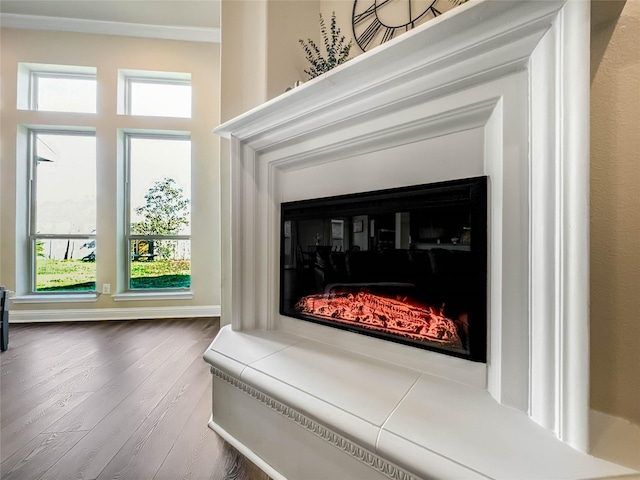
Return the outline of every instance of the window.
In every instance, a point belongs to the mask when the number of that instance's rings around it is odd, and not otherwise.
[[[128,179],[127,184],[127,212],[128,282],[130,290],[188,289],[190,285],[190,264],[191,250],[190,231],[191,211],[190,207],[191,191],[191,141],[187,135],[139,134],[125,134]]]
[[[96,287],[96,235],[96,145],[94,132],[31,130],[29,134],[30,168],[30,213],[29,230],[31,277],[31,292],[60,292],[95,291]]]
[[[180,82],[166,83],[158,81],[129,79],[129,100],[128,104],[130,109],[128,113],[131,115],[150,116],[161,116],[187,118],[191,118],[191,87],[189,83],[185,82]],[[161,102],[157,99],[164,99]]]
[[[91,76],[77,75],[72,76],[68,75],[64,76],[49,74],[33,74],[33,109],[36,110],[62,112],[96,113],[96,78]]]
[[[22,63],[19,66],[18,89],[18,108],[42,111],[81,113],[96,113],[97,85],[96,75],[97,69],[92,67],[66,66]]]
[[[97,107],[98,88],[97,68],[84,66],[18,63],[16,109],[27,110],[28,124],[17,124],[16,155],[20,160],[16,166],[16,215],[20,220],[16,226],[16,292],[23,302],[93,301],[114,290],[113,301],[155,297],[191,298],[191,139],[189,131],[192,99],[191,73],[119,70],[117,78],[100,83],[101,98],[117,100],[116,109]],[[119,122],[130,124],[132,120],[146,130],[114,130]],[[139,115],[137,120],[121,115]],[[99,171],[107,176],[98,181]],[[98,209],[98,198],[105,203]],[[111,179],[119,181],[115,189]]]
[[[191,118],[192,110],[192,98],[191,75],[182,73],[168,72],[134,71],[121,70],[119,74],[120,80],[120,89],[124,92],[122,108],[119,109],[121,113],[128,115],[172,117],[181,118]]]

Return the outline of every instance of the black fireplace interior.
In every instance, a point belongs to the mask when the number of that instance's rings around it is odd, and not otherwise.
[[[280,313],[292,317],[481,362],[486,362],[487,310],[487,177],[476,177],[467,179],[349,195],[283,203],[281,210],[281,264]]]

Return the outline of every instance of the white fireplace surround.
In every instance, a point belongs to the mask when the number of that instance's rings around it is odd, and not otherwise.
[[[345,453],[392,478],[456,476],[458,466],[481,478],[512,477],[514,471],[529,475],[550,459],[536,456],[556,452],[562,478],[594,478],[631,472],[581,453],[588,451],[589,371],[588,305],[589,79],[589,2],[558,0],[534,1],[472,1],[215,129],[217,134],[231,139],[232,235],[230,328],[226,327],[204,356],[214,371],[214,404],[211,425],[273,476],[297,478],[285,460],[259,442],[252,443],[241,418],[268,419],[254,427],[276,434],[283,425],[262,410],[265,406]],[[279,314],[280,202],[420,184],[479,175],[489,176],[488,363],[484,365],[292,319]],[[439,434],[430,420],[415,413],[408,428],[399,421],[416,391],[422,389],[421,402],[435,391],[473,411],[479,423],[493,417],[506,437],[519,428],[521,448],[529,453],[506,460],[496,444],[494,457],[482,461],[515,465],[496,470],[474,462],[466,432]],[[343,368],[365,376],[409,375],[410,388],[399,386],[397,403],[378,425],[335,398],[329,365],[334,357],[349,363]],[[369,441],[322,410],[330,407],[375,425],[376,440]],[[347,394],[364,402],[373,390],[354,381]],[[407,431],[416,425],[432,429],[436,437],[422,442],[423,435]],[[464,403],[464,397],[487,394],[475,407]],[[309,357],[322,361],[306,370],[288,372],[298,369]],[[551,432],[544,446],[533,438],[539,430]],[[310,387],[302,379],[317,373],[319,380]],[[460,444],[460,455],[439,446]],[[344,467],[350,478],[358,478],[357,467]],[[312,462],[301,450],[298,446],[294,455]],[[532,426],[515,427],[522,416]],[[363,359],[371,359],[373,367],[362,367]],[[387,440],[392,434],[406,443]]]

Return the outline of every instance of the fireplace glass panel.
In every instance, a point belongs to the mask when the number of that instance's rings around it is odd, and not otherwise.
[[[487,227],[487,177],[477,178],[282,204],[280,313],[295,318],[482,362],[486,360]]]

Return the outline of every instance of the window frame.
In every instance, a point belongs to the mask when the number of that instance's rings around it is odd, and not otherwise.
[[[161,132],[146,133],[125,131],[124,134],[125,183],[124,208],[124,239],[124,251],[126,256],[125,267],[125,282],[126,287],[123,290],[127,293],[139,294],[146,292],[154,293],[191,292],[191,286],[185,288],[177,287],[173,288],[169,287],[163,288],[131,288],[131,276],[132,262],[131,245],[133,240],[188,240],[191,251],[191,234],[167,235],[140,235],[131,233],[131,139],[177,140],[187,140],[193,146],[190,132],[181,133],[169,132]],[[191,256],[188,261],[191,270]],[[192,219],[191,210],[190,211],[190,224]],[[190,159],[190,168],[192,165],[192,159]],[[191,195],[189,199],[191,205]]]
[[[27,128],[28,142],[27,156],[28,160],[28,196],[29,200],[27,241],[29,254],[28,259],[29,283],[29,295],[47,295],[95,295],[97,291],[97,274],[94,283],[96,287],[92,290],[37,291],[37,240],[84,240],[96,242],[94,249],[97,258],[97,224],[96,233],[82,234],[53,234],[37,232],[37,164],[38,160],[36,144],[38,135],[58,135],[96,137],[96,132],[92,130],[80,129],[38,128]]]

